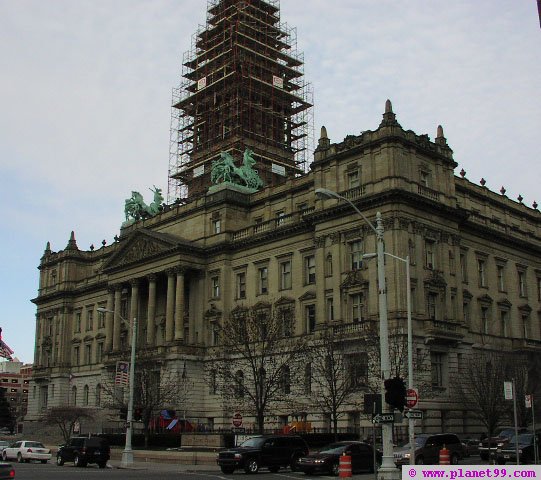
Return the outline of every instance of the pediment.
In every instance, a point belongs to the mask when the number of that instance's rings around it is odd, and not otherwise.
[[[299,301],[304,302],[302,301],[314,300],[316,297],[316,295],[314,291],[308,291],[299,297]]]
[[[275,302],[275,306],[289,305],[295,302],[295,301],[293,298],[284,296],[282,296]]]
[[[104,270],[108,270],[120,268],[129,265],[146,261],[164,255],[177,249],[180,244],[184,243],[182,239],[172,236],[174,235],[153,232],[143,229],[139,229],[131,234],[129,238],[125,240],[123,245],[121,244],[118,251],[114,253],[104,266]]]

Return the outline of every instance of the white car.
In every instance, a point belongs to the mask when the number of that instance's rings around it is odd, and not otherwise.
[[[2,458],[4,461],[11,460],[16,460],[20,463],[27,462],[27,463],[31,460],[38,460],[42,463],[47,463],[51,458],[51,454],[50,449],[46,448],[41,442],[33,441],[28,441],[22,440],[14,443],[8,447],[5,448],[2,453]]]

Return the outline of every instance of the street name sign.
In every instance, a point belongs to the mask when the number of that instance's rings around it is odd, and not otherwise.
[[[394,421],[394,414],[392,413],[384,413],[380,414],[377,414],[373,416],[372,421],[374,424],[387,423],[393,423]]]
[[[409,419],[422,419],[423,417],[423,412],[419,410],[409,410],[404,412],[404,416]]]

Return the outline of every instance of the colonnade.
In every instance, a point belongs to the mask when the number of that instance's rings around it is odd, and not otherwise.
[[[158,274],[154,273],[141,278],[131,279],[129,283],[131,292],[128,312],[124,320],[121,312],[123,291],[126,287],[126,283],[115,284],[109,287],[107,299],[106,328],[106,343],[105,348],[107,352],[120,350],[121,345],[122,320],[131,321],[135,317],[140,318],[139,310],[140,296],[140,287],[143,281],[148,281],[148,296],[146,316],[146,336],[145,343],[150,346],[156,345],[156,325],[157,287]],[[184,341],[184,315],[186,303],[185,294],[185,268],[179,267],[164,272],[167,278],[164,339],[165,343],[176,341]]]

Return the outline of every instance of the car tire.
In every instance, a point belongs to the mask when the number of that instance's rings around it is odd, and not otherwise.
[[[505,459],[501,458],[497,458],[496,462],[497,462],[498,465],[505,465],[506,463]]]
[[[250,474],[254,474],[258,472],[259,470],[259,464],[257,460],[258,459],[253,458],[246,460],[245,468],[244,468],[246,473]]]
[[[334,476],[338,476],[339,474],[339,462],[337,462],[333,464],[331,468],[331,474]]]
[[[23,463],[24,461],[21,453],[19,452],[17,455],[17,462],[19,463]]]
[[[57,456],[56,461],[57,466],[63,466],[65,462],[64,461],[62,457],[61,456]]]
[[[480,456],[481,460],[487,461],[489,459],[489,455],[485,453],[481,453]]]
[[[222,473],[227,474],[232,474],[234,471],[234,467],[224,466],[219,467],[221,468]]]
[[[279,471],[280,467],[278,466],[270,466],[269,469],[270,472],[273,473],[277,473]]]
[[[75,467],[82,467],[82,468],[86,467],[86,463],[81,459],[79,455],[75,455],[74,459],[74,463]]]
[[[2,457],[3,461],[7,461],[8,459],[7,460],[7,455],[5,451],[2,453]]]
[[[459,459],[457,454],[455,453],[454,452],[451,456],[450,460],[450,464],[453,465],[457,465]]]
[[[45,460],[41,460],[42,465],[43,464],[45,464],[49,461]]]
[[[102,469],[106,468],[107,464],[106,462],[100,462],[99,464],[98,462],[98,466],[101,470]]]
[[[424,458],[422,456],[418,456],[415,460],[415,464],[420,465],[424,465]]]
[[[298,469],[298,462],[301,457],[301,455],[297,453],[292,456],[290,463],[290,468],[292,472],[296,472]]]

